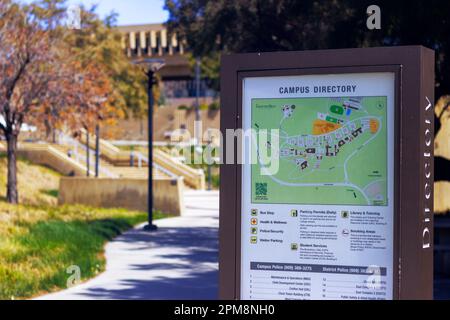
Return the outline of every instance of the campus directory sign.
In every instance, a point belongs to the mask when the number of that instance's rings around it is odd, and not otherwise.
[[[419,47],[310,52],[275,54],[225,56],[223,63],[230,68],[236,62],[235,76],[222,75],[222,84],[229,93],[235,88],[234,97],[223,101],[222,131],[232,128],[242,130],[242,143],[236,147],[236,164],[225,163],[222,167],[222,175],[226,177],[222,185],[220,255],[221,297],[250,300],[285,299],[377,300],[432,297],[432,147],[428,142],[432,129],[433,69],[432,51]],[[415,98],[407,97],[402,87],[420,85]],[[417,61],[402,61],[401,51],[417,53]],[[351,61],[351,54],[360,57],[360,66]],[[409,165],[403,155],[406,150],[415,150],[415,154],[408,154]],[[230,153],[230,141],[225,141],[224,152]]]
[[[246,299],[277,299],[281,298],[346,299],[393,298],[393,267],[394,109],[394,73],[356,73],[348,75],[315,75],[245,78],[243,84],[243,130],[253,129],[249,161],[243,161],[241,230],[243,240],[241,246],[241,298]]]

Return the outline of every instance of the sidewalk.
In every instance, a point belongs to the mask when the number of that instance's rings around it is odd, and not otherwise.
[[[186,212],[180,217],[155,221],[160,229],[155,233],[147,233],[143,231],[141,226],[124,234],[106,245],[105,254],[107,261],[106,271],[97,277],[81,285],[56,293],[43,296],[38,299],[47,300],[114,299],[184,299],[188,300],[205,299],[218,299],[218,228],[219,192],[190,191],[185,194]]]

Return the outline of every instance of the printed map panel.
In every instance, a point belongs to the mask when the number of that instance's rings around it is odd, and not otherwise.
[[[388,206],[387,173],[387,97],[356,97],[348,98],[333,98],[252,99],[252,128],[256,134],[252,140],[253,152],[258,155],[252,166],[252,203],[320,204],[327,205],[365,205]],[[274,174],[264,175],[270,172],[267,153],[279,161],[279,170]],[[276,142],[270,132],[278,128],[279,148],[275,148]],[[267,135],[260,135],[264,130],[268,130]]]

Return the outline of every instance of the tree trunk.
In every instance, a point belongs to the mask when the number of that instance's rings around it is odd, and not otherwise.
[[[7,146],[7,163],[8,167],[7,180],[7,202],[13,204],[18,204],[17,176],[17,161],[16,157],[17,151],[17,136],[12,133],[6,134]]]

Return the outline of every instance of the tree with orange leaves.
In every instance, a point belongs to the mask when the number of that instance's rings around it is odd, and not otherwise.
[[[43,1],[41,5],[34,3],[30,5],[22,5],[12,0],[0,0],[0,115],[3,119],[0,123],[0,128],[7,142],[8,175],[7,180],[7,202],[18,203],[16,154],[19,134],[24,123],[54,127],[65,125],[70,127],[88,126],[90,122],[109,117],[113,110],[108,107],[111,89],[107,76],[100,66],[94,62],[86,63],[80,62],[65,39],[64,28],[61,24],[63,10],[58,10],[58,5],[63,4],[61,0]]]

